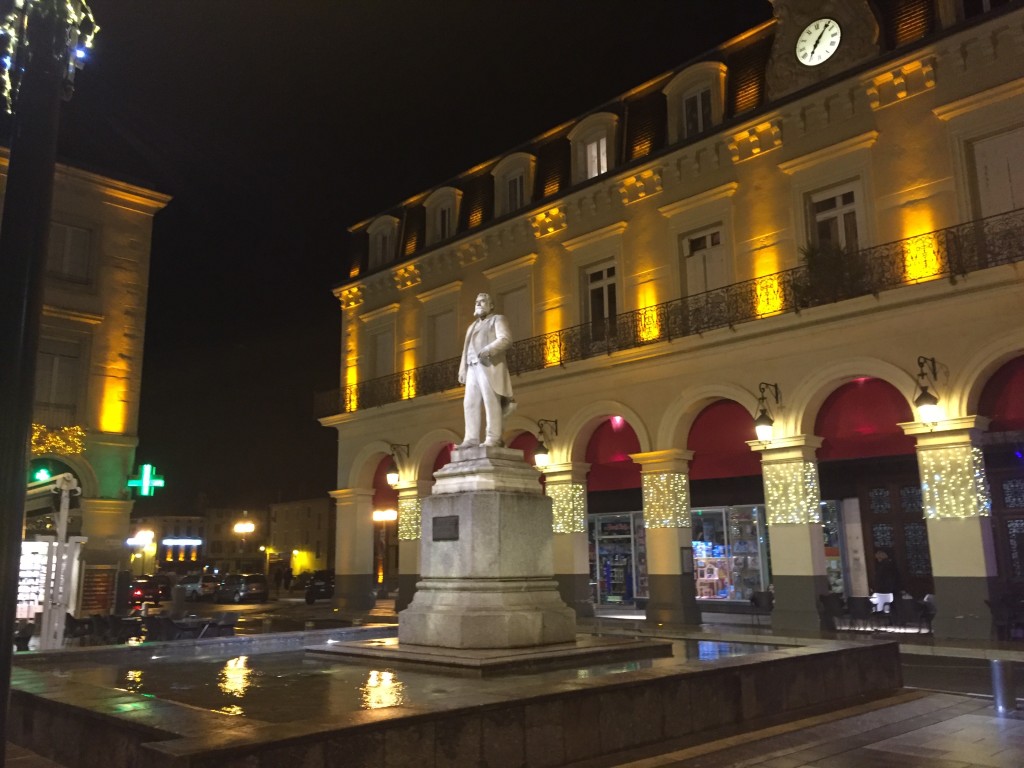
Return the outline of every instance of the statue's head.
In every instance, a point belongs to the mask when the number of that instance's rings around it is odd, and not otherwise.
[[[480,318],[486,317],[493,311],[494,307],[493,301],[488,293],[481,293],[476,297],[474,311],[474,316]]]

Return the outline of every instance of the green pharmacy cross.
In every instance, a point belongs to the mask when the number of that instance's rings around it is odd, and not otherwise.
[[[156,488],[162,488],[165,484],[164,477],[156,474],[155,467],[150,464],[145,464],[139,467],[138,475],[128,480],[127,487],[132,488],[137,488],[140,496],[153,496]]]

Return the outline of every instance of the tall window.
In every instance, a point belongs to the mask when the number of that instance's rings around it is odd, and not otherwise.
[[[456,323],[456,313],[454,308],[428,315],[428,337],[427,342],[429,362],[437,362],[458,356],[461,342]]]
[[[507,184],[507,212],[515,211],[522,207],[525,202],[524,187],[524,176],[520,174],[509,178]]]
[[[704,132],[712,123],[711,88],[703,88],[689,93],[683,97],[684,138],[692,137]]]
[[[602,136],[594,140],[586,143],[586,178],[591,178],[607,172],[608,168],[607,155],[607,136]]]
[[[591,327],[592,340],[599,341],[616,335],[616,325],[614,321],[617,313],[616,286],[616,270],[613,262],[609,262],[586,270],[587,301],[588,321]]]
[[[379,268],[390,261],[391,246],[390,233],[385,231],[381,231],[376,233],[373,237],[371,248],[370,267],[372,269]]]
[[[725,255],[720,227],[681,236],[685,268],[687,294],[692,295],[723,287],[731,281]]]
[[[79,386],[81,347],[76,341],[42,338],[39,343],[34,400],[34,418],[49,426],[69,426],[75,424]]]
[[[453,221],[453,212],[451,207],[445,206],[438,209],[438,240],[444,241],[453,234],[454,230],[452,225]]]
[[[371,346],[373,357],[371,371],[371,378],[377,378],[387,376],[395,373],[395,349],[394,334],[390,328],[371,335]]]
[[[982,218],[1024,207],[1024,156],[1019,149],[1024,141],[1024,127],[973,142],[973,150],[978,196],[978,213]]]
[[[817,246],[832,246],[851,252],[859,250],[858,224],[859,214],[856,193],[852,187],[846,186],[812,194],[810,201],[813,226],[812,239]]]
[[[48,254],[46,268],[49,275],[74,282],[85,283],[89,282],[91,277],[90,244],[90,233],[87,229],[51,222]]]
[[[506,317],[514,341],[532,337],[532,320],[531,316],[532,310],[528,286],[522,285],[511,290],[506,291],[499,294],[497,304],[501,313]]]

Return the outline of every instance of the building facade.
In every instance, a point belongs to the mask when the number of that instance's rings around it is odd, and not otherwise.
[[[45,268],[43,313],[37,362],[29,481],[66,472],[76,475],[82,492],[70,526],[71,532],[88,538],[82,547],[82,575],[83,609],[110,607],[116,570],[128,562],[129,517],[133,504],[126,482],[134,472],[153,218],[171,199],[155,191],[60,164],[56,166],[48,258]],[[28,533],[45,532],[46,522],[30,513],[25,525]],[[5,150],[0,155],[0,173],[6,183],[8,156]]]
[[[1024,294],[1024,64],[1016,54],[1024,41],[1022,2],[898,0],[839,2],[774,0],[774,18],[564,125],[351,228],[355,243],[348,278],[334,290],[342,309],[341,387],[318,400],[318,417],[339,433],[335,604],[364,611],[375,592],[373,511],[397,495],[401,606],[409,601],[418,574],[419,506],[463,427],[457,360],[477,292],[489,292],[518,339],[508,356],[518,405],[504,439],[533,458],[539,439],[551,450],[542,481],[553,502],[556,576],[565,600],[585,615],[596,602],[634,602],[655,622],[698,622],[701,608],[746,605],[757,595],[774,592],[773,625],[782,630],[817,628],[819,597],[833,590],[854,597],[881,590],[880,551],[897,563],[900,593],[935,596],[937,636],[988,637],[991,619],[985,602],[1024,579],[1024,325],[1019,320]],[[393,461],[401,474],[393,489],[382,478]]]
[[[206,549],[206,571],[221,575],[228,573],[266,573],[267,549],[270,534],[269,517],[267,509],[247,508],[210,508],[205,511]]]
[[[276,569],[289,570],[296,576],[303,573],[331,569],[334,565],[333,555],[335,532],[335,516],[330,497],[325,497],[276,503],[269,505],[269,540],[266,546],[268,574],[273,575]]]

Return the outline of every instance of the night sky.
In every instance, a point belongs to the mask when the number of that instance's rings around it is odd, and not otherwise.
[[[404,0],[89,0],[101,29],[90,61],[77,77],[75,97],[61,111],[60,160],[170,193],[175,200],[155,219],[137,463],[153,462],[168,484],[159,496],[139,502],[137,511],[193,513],[201,496],[212,506],[251,506],[321,495],[335,487],[336,434],[312,419],[312,393],[338,387],[340,314],[330,289],[344,279],[347,227],[566,121],[772,16],[769,0]]]

